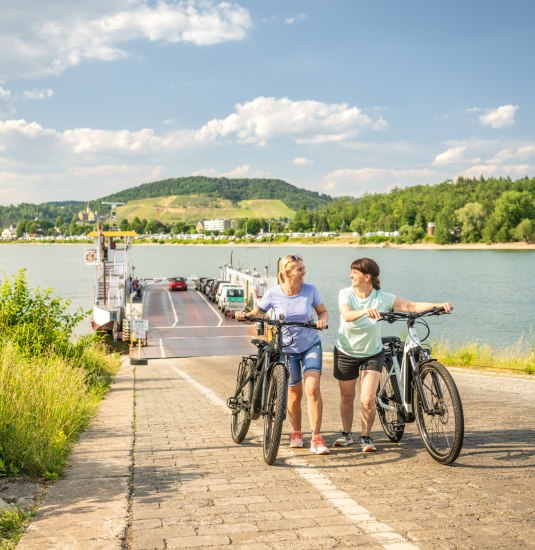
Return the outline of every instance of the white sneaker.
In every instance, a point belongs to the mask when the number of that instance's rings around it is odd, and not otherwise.
[[[311,443],[310,452],[317,454],[324,455],[330,454],[330,452],[325,444],[323,438],[320,434],[316,434],[313,438]]]
[[[337,447],[352,445],[354,443],[351,432],[346,432],[340,431],[341,434],[335,442],[333,446]]]

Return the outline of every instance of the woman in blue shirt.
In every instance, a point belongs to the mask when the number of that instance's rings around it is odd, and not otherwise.
[[[357,380],[360,376],[361,422],[362,433],[360,441],[363,452],[375,452],[376,448],[370,435],[376,414],[375,398],[383,365],[385,361],[381,337],[381,328],[377,320],[381,318],[380,313],[392,310],[404,312],[418,312],[442,306],[448,314],[453,309],[450,303],[413,302],[385,292],[380,289],[379,266],[373,259],[363,258],[354,261],[351,265],[351,287],[340,290],[339,297],[340,325],[334,350],[334,376],[339,382],[341,401],[340,406],[342,425],[341,436],[335,441],[335,446],[345,446],[353,443],[351,432],[353,419],[353,406]]]
[[[303,390],[307,396],[308,413],[312,432],[312,438],[310,451],[316,454],[330,454],[320,433],[323,405],[320,389],[320,380],[322,369],[322,349],[320,337],[316,330],[300,327],[287,327],[288,334],[287,343],[283,349],[287,356],[290,373],[288,396],[288,413],[293,430],[290,442],[291,448],[303,447],[302,418],[301,405]],[[303,282],[307,270],[300,255],[287,255],[280,261],[278,277],[279,285],[268,290],[260,300],[250,315],[265,314],[272,308],[276,318],[282,313],[286,321],[303,322],[311,322],[315,311],[317,315],[317,326],[321,329],[327,328],[328,314],[317,288],[313,285]],[[238,312],[235,317],[242,320],[246,313]]]

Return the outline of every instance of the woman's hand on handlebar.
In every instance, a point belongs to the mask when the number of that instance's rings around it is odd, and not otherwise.
[[[379,320],[377,319],[381,319],[381,313],[378,309],[374,308],[371,308],[367,310],[366,314],[369,318]]]
[[[451,303],[450,302],[446,302],[442,304],[440,304],[440,306],[444,311],[446,313],[451,313],[453,309],[453,307]]]
[[[245,311],[238,311],[236,312],[235,313],[235,318],[239,321],[246,320],[247,312]]]

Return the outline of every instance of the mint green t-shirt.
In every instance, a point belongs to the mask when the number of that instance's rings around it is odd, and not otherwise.
[[[380,353],[383,348],[381,338],[381,325],[375,320],[364,316],[354,321],[347,322],[341,317],[337,338],[336,347],[344,354],[358,358],[369,357]],[[375,308],[381,312],[390,311],[393,306],[396,296],[379,290],[373,289],[369,296],[362,300],[357,297],[353,288],[349,287],[341,290],[339,294],[339,305],[348,304],[351,310],[357,310]]]

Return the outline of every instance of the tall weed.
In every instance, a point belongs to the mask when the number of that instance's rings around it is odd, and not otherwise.
[[[89,422],[118,367],[118,358],[109,355],[105,346],[94,336],[73,339],[73,329],[85,315],[81,309],[71,315],[67,310],[69,302],[53,296],[50,291],[32,290],[28,288],[23,270],[15,277],[4,281],[0,289],[0,475],[20,472],[55,477],[61,472],[72,444]]]
[[[456,346],[452,346],[449,342],[441,340],[433,343],[433,355],[447,365],[463,367],[504,370],[528,374],[535,374],[535,334],[521,337],[518,342],[508,348],[496,349],[491,346],[477,343],[467,343]]]

